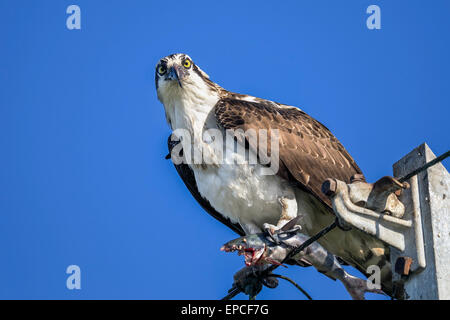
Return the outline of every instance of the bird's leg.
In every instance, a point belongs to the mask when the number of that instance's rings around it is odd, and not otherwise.
[[[248,296],[252,301],[261,290],[263,284],[270,288],[274,288],[278,286],[278,280],[273,277],[267,277],[261,278],[262,273],[271,265],[266,264],[261,265],[254,265],[246,266],[235,273],[233,287],[237,287]],[[253,223],[248,222],[246,223],[241,223],[241,227],[242,227],[246,235],[252,235],[257,234],[263,232],[257,225]]]
[[[284,197],[278,198],[281,206],[281,215],[278,221],[276,226],[268,223],[264,223],[263,228],[271,239],[277,244],[279,244],[282,242],[278,239],[277,235],[283,227],[290,221],[297,217],[298,213],[297,208],[297,202],[295,196],[290,197],[292,198]],[[299,225],[295,225],[289,230],[283,230],[283,232],[290,232],[288,233],[295,232],[301,230],[301,228]]]
[[[275,288],[278,284],[278,280],[273,277],[266,277],[262,280],[261,275],[269,265],[253,265],[247,266],[237,272],[234,276],[234,287],[238,287],[246,294],[253,298],[261,291],[263,283],[266,287]],[[282,227],[293,219],[297,217],[297,203],[294,195],[292,195],[292,200],[286,197],[278,198],[281,205],[281,215],[276,226],[266,223],[262,226],[274,243],[279,244],[284,242],[277,237],[281,233],[294,232],[299,231],[301,227],[291,222],[292,226],[291,230],[282,230]],[[246,235],[259,234],[262,230],[256,224],[249,222],[244,223],[240,223]]]

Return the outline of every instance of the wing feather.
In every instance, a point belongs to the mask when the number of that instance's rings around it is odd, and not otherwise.
[[[322,124],[298,108],[283,106],[270,101],[259,99],[252,101],[243,100],[236,98],[225,98],[220,100],[215,107],[215,115],[219,125],[225,129],[241,129],[245,131],[252,129],[257,131],[264,128],[269,132],[274,129],[279,129],[280,141],[279,149],[280,161],[280,169],[277,174],[296,183],[302,188],[308,191],[331,208],[330,200],[321,192],[322,183],[328,178],[333,178],[348,182],[354,174],[362,172],[353,159],[334,135]],[[250,143],[250,148],[257,153],[257,146]],[[268,154],[270,157],[270,138],[269,140]]]

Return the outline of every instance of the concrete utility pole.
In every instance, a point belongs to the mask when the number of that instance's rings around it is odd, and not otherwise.
[[[394,177],[384,177],[373,184],[366,183],[360,176],[354,177],[349,185],[339,180],[329,179],[324,183],[323,190],[331,199],[339,224],[343,227],[355,227],[378,238],[390,245],[393,280],[396,299],[450,299],[450,175],[442,164],[438,163],[407,179],[404,177],[437,158],[426,144],[422,144],[393,165]]]
[[[400,256],[406,256],[413,257],[412,266],[412,271],[417,270],[418,272],[405,279],[404,283],[405,299],[450,299],[450,175],[442,164],[438,163],[410,179],[410,192],[406,192],[399,198],[402,202],[413,207],[411,211],[417,210],[418,214],[414,222],[417,226],[421,226],[422,232],[422,239],[406,232],[406,237],[411,237],[411,242],[415,241],[417,250],[422,256],[414,258],[414,246],[407,247],[403,253],[393,248],[391,255],[391,261],[396,262]],[[422,166],[436,157],[427,144],[422,144],[393,165],[394,177],[401,177]],[[401,281],[401,275],[395,271],[395,264],[393,269],[394,281]]]

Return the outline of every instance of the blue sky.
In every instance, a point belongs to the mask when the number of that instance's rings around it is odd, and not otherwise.
[[[446,1],[266,1],[150,1],[58,0],[22,1],[0,0],[0,298],[55,299],[218,299],[225,295],[232,282],[232,274],[243,266],[243,257],[219,252],[220,246],[236,235],[208,216],[189,194],[169,160],[165,160],[169,130],[154,88],[154,67],[160,58],[175,52],[186,52],[217,82],[227,89],[299,106],[331,129],[353,156],[370,181],[392,173],[392,164],[425,140],[437,155],[449,148],[448,120],[450,115],[450,64],[449,25],[450,3]],[[282,271],[296,280],[316,299],[349,299],[341,283],[332,281],[310,268],[290,268]],[[264,289],[258,298],[273,299],[304,299],[289,283],[281,283],[276,290]],[[81,290],[66,290],[66,268],[73,263],[81,267]],[[372,4],[380,5],[382,30],[366,29],[366,8]],[[67,30],[66,9],[72,3],[81,7],[81,30]]]

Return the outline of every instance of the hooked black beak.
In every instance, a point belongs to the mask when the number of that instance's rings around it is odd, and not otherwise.
[[[176,66],[172,66],[169,70],[167,77],[170,80],[176,80],[178,83],[181,88],[182,86],[180,79],[180,76],[182,76],[182,72],[180,72],[180,69],[175,65]]]

